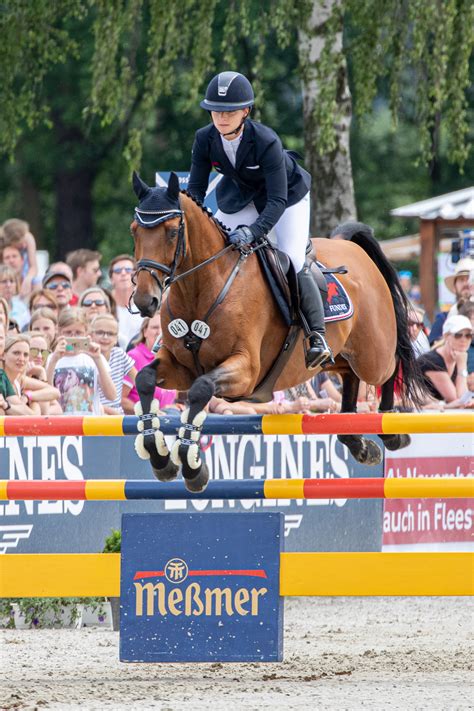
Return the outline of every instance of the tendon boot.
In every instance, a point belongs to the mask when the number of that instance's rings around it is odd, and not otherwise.
[[[324,308],[320,292],[307,265],[297,274],[300,302],[300,309],[306,338],[305,345],[305,360],[307,369],[312,370],[329,363],[334,363],[333,355],[330,347],[327,343],[325,337]]]

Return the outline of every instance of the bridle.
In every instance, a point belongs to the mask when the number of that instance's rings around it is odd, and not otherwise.
[[[230,250],[234,249],[233,245],[228,245],[214,255],[188,270],[178,275],[175,273],[186,254],[184,211],[180,208],[176,209],[149,211],[142,210],[137,206],[134,217],[137,223],[148,229],[175,218],[179,216],[179,221],[177,241],[175,252],[171,266],[149,259],[138,259],[136,270],[132,278],[132,283],[136,286],[137,275],[142,271],[148,272],[159,288],[161,300],[166,290],[174,283],[221,257]],[[138,311],[133,311],[131,306],[135,291],[130,296],[128,307],[130,313],[141,313]],[[160,273],[165,276],[161,278]]]

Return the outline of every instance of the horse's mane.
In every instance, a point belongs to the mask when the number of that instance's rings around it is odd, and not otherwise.
[[[181,193],[185,195],[202,210],[203,214],[204,212],[210,220],[215,223],[221,233],[226,237],[229,233],[229,228],[220,221],[213,215],[212,211],[193,195],[186,190],[180,190],[180,194]]]

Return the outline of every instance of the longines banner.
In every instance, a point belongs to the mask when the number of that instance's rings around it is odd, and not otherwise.
[[[121,513],[186,512],[279,511],[284,514],[285,550],[290,551],[378,551],[381,547],[383,510],[381,500],[325,500],[296,501],[280,500],[233,501],[219,500],[94,502],[80,501],[52,501],[0,502],[0,553],[99,552],[112,528],[119,528]],[[307,436],[301,435],[235,436],[210,436],[204,443],[204,455],[213,479],[330,477],[341,478],[383,475],[382,465],[368,469],[356,463],[334,435]],[[144,479],[152,477],[150,466],[135,455],[132,437],[115,438],[63,436],[0,438],[0,479],[55,479],[59,480],[104,479]]]

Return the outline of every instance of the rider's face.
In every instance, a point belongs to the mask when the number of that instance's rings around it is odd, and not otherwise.
[[[239,110],[222,112],[212,111],[211,114],[214,125],[221,135],[224,135],[235,130],[239,127],[243,120],[249,114],[249,108]],[[239,134],[243,127],[239,131],[231,136],[230,139],[234,138]]]

